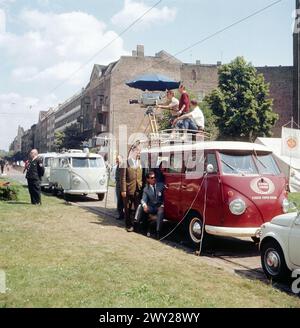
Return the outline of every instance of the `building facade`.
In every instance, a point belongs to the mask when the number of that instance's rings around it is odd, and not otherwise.
[[[23,155],[24,159],[27,158],[30,151],[35,148],[34,139],[35,139],[35,135],[36,125],[33,125],[29,130],[25,131],[24,135],[22,137],[22,142],[21,151]]]
[[[145,56],[143,45],[138,45],[136,50],[132,52],[132,56],[123,56],[118,61],[106,66],[95,65],[90,80],[83,94],[81,105],[81,110],[83,119],[82,128],[90,145],[97,146],[102,153],[108,151],[111,160],[119,150],[119,140],[123,141],[124,129],[127,130],[127,135],[147,132],[147,122],[144,110],[138,105],[129,105],[129,99],[139,99],[142,92],[138,90],[130,88],[126,85],[127,81],[141,74],[160,73],[183,83],[200,101],[218,86],[218,70],[222,63],[210,64],[201,64],[200,60],[193,64],[183,63],[163,50],[154,56]],[[281,133],[281,127],[291,120],[293,109],[293,67],[266,67],[257,67],[257,72],[263,74],[266,82],[270,84],[270,98],[274,98],[273,110],[280,115],[273,132],[275,137],[279,137]],[[98,136],[106,132],[110,139],[112,135],[115,141],[108,147],[104,139]],[[96,137],[96,143],[91,141]]]
[[[75,123],[77,123],[81,115],[81,104],[82,92],[79,92],[69,99],[64,102],[64,103],[59,105],[54,111],[54,133],[63,131],[65,128]]]

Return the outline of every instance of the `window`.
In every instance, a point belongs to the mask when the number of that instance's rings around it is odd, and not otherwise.
[[[192,151],[194,152],[184,155],[188,158],[185,161],[185,172],[188,173],[192,172],[196,172],[202,175],[203,175],[204,169],[204,152],[202,151]]]
[[[62,168],[67,168],[69,165],[69,160],[67,158],[63,158],[59,160],[59,166]]]
[[[209,165],[209,164],[213,165],[214,169],[215,170],[211,173],[218,173],[218,165],[216,155],[213,153],[208,153],[206,157],[206,164]]]
[[[89,161],[90,167],[93,168],[104,168],[105,166],[105,164],[102,158],[90,158]]]
[[[183,165],[182,154],[180,153],[172,153],[170,157],[170,166],[167,172],[170,173],[182,173],[182,163]]]
[[[44,161],[44,166],[46,167],[50,167],[52,162],[53,162],[53,158],[47,157],[49,158],[45,158]]]
[[[280,174],[280,171],[274,159],[271,154],[266,154],[268,155],[260,155],[254,156],[256,164],[259,170],[260,175],[261,174],[265,174],[278,175]]]
[[[192,80],[196,81],[197,79],[197,74],[195,70],[192,70],[192,75],[191,73]]]
[[[89,166],[88,159],[86,158],[72,158],[72,166],[75,168],[88,168]]]
[[[99,157],[100,158],[74,158],[76,157],[72,158],[72,167],[77,168],[104,168],[105,166],[105,162],[104,164],[103,158]]]
[[[232,154],[227,154],[221,153],[221,158],[222,170],[224,174],[239,175],[247,175],[258,174],[258,172],[251,154],[244,155]]]

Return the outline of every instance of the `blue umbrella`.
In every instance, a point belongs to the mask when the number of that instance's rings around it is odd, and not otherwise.
[[[179,88],[180,82],[177,82],[173,80],[166,76],[159,74],[146,74],[137,77],[130,81],[126,82],[126,83],[129,87],[134,88],[145,91],[147,90],[150,91],[161,91],[170,90],[174,89]]]

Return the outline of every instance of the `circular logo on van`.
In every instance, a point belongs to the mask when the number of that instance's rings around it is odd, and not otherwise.
[[[289,137],[286,141],[286,143],[288,147],[290,150],[294,150],[297,146],[297,139],[293,137]]]
[[[266,178],[257,178],[252,180],[250,186],[253,191],[258,194],[265,194],[263,195],[272,194],[275,190],[275,186],[273,182],[270,179]]]

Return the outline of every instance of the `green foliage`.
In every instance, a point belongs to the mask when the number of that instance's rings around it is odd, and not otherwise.
[[[216,119],[218,118],[214,115],[207,102],[204,99],[199,105],[199,106],[203,113],[205,118],[205,131],[210,134],[211,138],[211,140],[216,140],[219,134],[219,130],[216,124]],[[159,128],[161,130],[171,129],[172,127],[170,121],[171,123],[171,115],[169,110],[164,110],[161,117],[158,122]],[[198,98],[192,91],[188,90],[187,91],[192,101],[192,99],[196,99]],[[176,94],[176,98],[180,99],[180,95]]]
[[[20,191],[18,186],[10,184],[11,183],[6,183],[2,181],[0,181],[0,200],[5,201],[7,201],[18,200],[18,196],[19,192]]]
[[[75,123],[66,128],[63,132],[56,132],[55,135],[55,147],[58,152],[62,149],[74,149],[81,148],[82,146],[82,142],[84,141],[84,137],[80,130],[80,126],[79,125]]]
[[[211,140],[215,140],[218,138],[219,134],[219,130],[217,125],[216,124],[217,117],[214,115],[207,102],[205,100],[203,101],[202,101],[199,107],[200,107],[204,115],[205,121],[205,131],[210,134],[210,138]]]
[[[243,57],[238,57],[229,64],[223,65],[219,70],[219,87],[211,93],[205,100],[208,104],[216,118],[216,123],[220,131],[220,136],[225,139],[229,138],[231,139],[253,141],[258,137],[272,136],[271,130],[278,119],[278,115],[272,111],[273,102],[269,97],[269,85],[265,83],[263,75],[258,73],[251,63],[247,63]]]
[[[64,132],[60,131],[56,131],[58,132],[55,132],[55,138],[54,147],[56,151],[60,151],[63,147],[64,140],[65,136]]]

